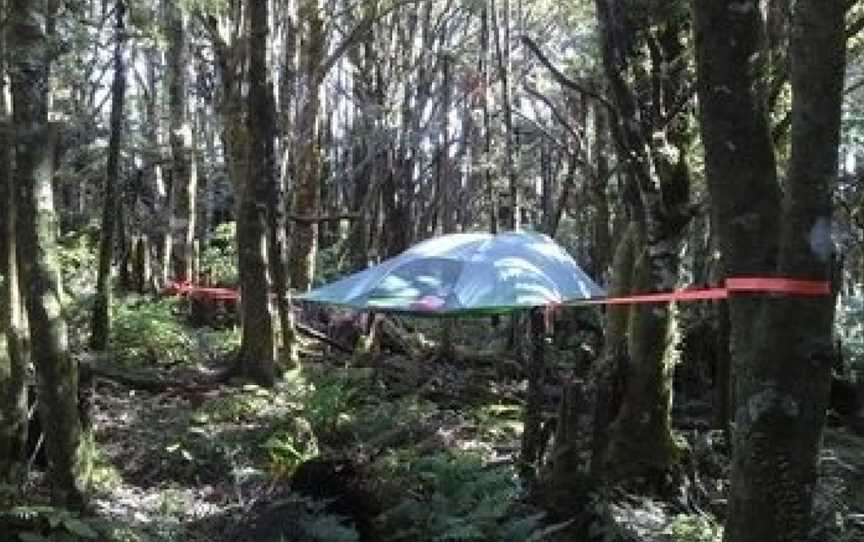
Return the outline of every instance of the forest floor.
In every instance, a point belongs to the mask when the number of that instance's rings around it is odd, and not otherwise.
[[[93,528],[106,540],[137,542],[207,541],[220,542],[271,541],[310,542],[474,540],[512,542],[551,540],[571,522],[553,522],[523,497],[525,488],[515,470],[522,426],[520,419],[525,384],[513,366],[461,360],[415,360],[397,353],[359,362],[309,343],[301,370],[288,373],[273,390],[237,382],[215,383],[213,377],[230,357],[225,348],[213,346],[214,335],[190,330],[189,358],[180,363],[139,362],[135,367],[146,379],[183,384],[149,392],[105,378],[97,379],[94,428],[97,447]],[[682,498],[659,499],[620,490],[597,495],[591,541],[686,542],[719,541],[729,461],[718,433],[706,430],[704,403],[676,404],[676,426],[695,457]],[[812,540],[864,540],[864,439],[839,426],[827,430]],[[44,494],[45,480],[35,477],[29,490],[34,503]],[[502,338],[487,336],[485,348],[504,352]],[[478,327],[460,323],[460,336],[478,338]]]

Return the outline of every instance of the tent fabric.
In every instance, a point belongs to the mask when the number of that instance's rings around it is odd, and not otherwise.
[[[355,309],[382,312],[403,312],[431,315],[475,313],[500,313],[514,310],[604,296],[605,292],[583,272],[568,253],[546,235],[528,232],[508,232],[495,235],[483,233],[466,233],[445,235],[421,242],[399,255],[380,264],[299,296],[301,300],[347,306]]]

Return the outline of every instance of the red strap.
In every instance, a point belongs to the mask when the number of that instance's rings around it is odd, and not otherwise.
[[[726,279],[726,288],[731,292],[751,292],[782,293],[800,296],[826,296],[831,294],[830,282],[826,281],[807,280],[782,278],[742,277]]]
[[[665,303],[675,301],[689,301],[726,299],[732,295],[740,293],[767,294],[783,294],[797,296],[828,296],[831,292],[830,282],[824,281],[782,278],[756,277],[740,277],[727,279],[724,287],[700,288],[689,288],[667,292],[663,292],[577,301],[567,304],[582,305],[613,305],[655,303]]]

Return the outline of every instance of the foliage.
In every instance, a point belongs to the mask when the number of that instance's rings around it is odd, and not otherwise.
[[[850,373],[854,379],[859,380],[864,376],[864,298],[857,296],[842,296],[837,307],[835,322],[837,337],[841,340],[843,357]]]
[[[674,542],[719,542],[722,538],[722,527],[715,522],[704,516],[681,515],[676,517],[668,529]]]
[[[121,361],[138,361],[145,359],[168,364],[191,360],[196,345],[194,339],[173,314],[178,311],[178,301],[172,298],[152,300],[132,296],[121,300],[113,306],[113,322],[111,330],[111,344]]]
[[[342,372],[335,374],[325,374],[317,378],[311,383],[308,393],[303,401],[303,410],[318,438],[325,439],[343,434],[345,423],[355,419],[357,413],[363,406],[375,403],[375,398],[380,396],[374,385],[368,378],[358,377],[346,372]]]
[[[275,478],[285,478],[291,475],[300,464],[318,455],[317,442],[293,428],[290,429],[278,431],[270,436],[263,446],[268,452],[270,465],[269,470]]]
[[[63,283],[66,293],[78,297],[94,293],[95,289],[97,264],[97,257],[96,244],[99,237],[96,233],[85,228],[68,234],[62,237],[59,242],[58,258],[60,265]]]
[[[209,276],[212,283],[220,285],[236,285],[239,281],[237,266],[238,258],[236,246],[236,222],[229,222],[218,225],[207,246],[201,251],[200,258],[201,271]]]
[[[511,404],[491,404],[482,406],[474,410],[473,415],[477,423],[478,429],[481,435],[485,437],[493,440],[505,438],[514,438],[521,434],[523,429],[523,422],[521,418],[522,409],[519,405]]]
[[[63,311],[70,329],[70,342],[73,350],[77,350],[81,345],[86,344],[87,337],[85,335],[89,327],[97,275],[97,256],[96,245],[98,241],[98,231],[91,227],[81,229],[62,236],[59,240],[57,253],[63,284]]]
[[[354,527],[346,524],[346,518],[328,513],[324,509],[327,503],[308,501],[308,510],[300,518],[299,525],[304,535],[309,538],[311,542],[359,542],[359,536]]]
[[[71,542],[83,540],[96,540],[101,537],[97,525],[81,517],[76,513],[66,509],[49,506],[33,505],[35,506],[18,506],[6,511],[0,512],[0,531],[17,537],[12,539],[22,542]]]
[[[383,513],[381,519],[386,531],[392,533],[388,540],[443,541],[457,540],[470,541],[514,541],[539,540],[533,534],[539,531],[542,516],[519,517],[511,513],[510,506],[520,489],[517,476],[511,467],[486,467],[477,455],[447,452],[418,457],[410,452],[392,455],[389,459],[393,475],[403,481],[404,486],[412,488],[399,504]]]
[[[272,395],[265,389],[252,385],[246,385],[239,393],[223,396],[208,402],[200,411],[195,414],[195,422],[204,423],[237,422],[243,423],[255,421],[261,413],[273,400]]]
[[[314,284],[316,286],[330,282],[339,278],[345,273],[346,269],[344,268],[342,255],[344,254],[344,247],[342,242],[337,242],[330,246],[317,251],[316,256]]]

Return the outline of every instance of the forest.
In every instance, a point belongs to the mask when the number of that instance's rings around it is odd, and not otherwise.
[[[0,542],[401,542],[851,542],[864,540],[864,1],[837,0],[0,0]]]

